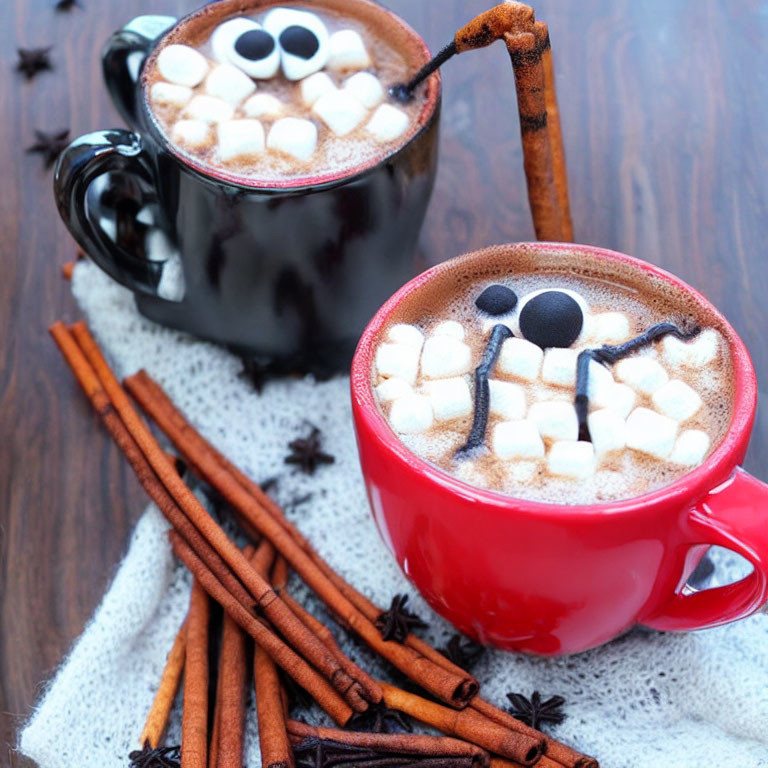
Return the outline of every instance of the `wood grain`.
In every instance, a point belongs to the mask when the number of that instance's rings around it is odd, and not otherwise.
[[[0,93],[2,193],[0,197],[0,472],[0,764],[22,764],[7,746],[60,660],[82,630],[114,572],[145,499],[114,448],[99,427],[47,337],[46,328],[55,319],[75,320],[79,315],[59,266],[73,257],[74,248],[55,212],[50,178],[37,157],[23,154],[36,128],[70,127],[73,135],[121,124],[100,82],[99,51],[108,35],[135,15],[152,12],[177,14],[193,9],[194,0],[81,0],[83,8],[57,15],[53,0],[6,0],[0,4],[2,82]],[[768,380],[768,263],[763,251],[768,224],[768,133],[764,128],[768,115],[768,15],[761,0],[643,0],[582,0],[578,3],[536,2],[537,17],[550,23],[568,164],[576,240],[632,253],[674,271],[710,297],[723,310],[751,348],[760,378]],[[502,43],[460,57],[446,65],[440,171],[421,243],[426,260],[432,263],[469,249],[533,236],[524,189],[519,132],[515,123],[514,82]],[[437,50],[472,16],[488,8],[491,0],[388,0]],[[14,74],[15,48],[53,44],[54,70],[29,83]],[[768,479],[768,405],[759,415],[746,468]]]

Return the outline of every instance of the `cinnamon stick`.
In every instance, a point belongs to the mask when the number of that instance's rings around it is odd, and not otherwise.
[[[178,691],[183,673],[186,649],[187,631],[186,619],[177,633],[171,649],[167,657],[159,685],[139,740],[142,746],[148,745],[153,749],[158,748],[166,728],[175,697]]]
[[[440,757],[468,757],[473,759],[473,765],[489,767],[489,754],[476,745],[458,739],[414,734],[359,733],[309,725],[293,720],[289,720],[287,726],[289,734],[297,740],[312,738],[335,741],[344,744],[395,753]]]
[[[229,615],[224,614],[220,655],[217,706],[218,710],[217,757],[216,768],[242,768],[244,737],[246,680],[247,674],[246,651],[246,635]]]
[[[534,32],[541,55],[545,84],[545,95],[547,119],[547,127],[552,157],[554,180],[560,215],[562,241],[573,242],[574,236],[569,199],[565,155],[559,108],[556,91],[555,73],[551,43],[546,22],[537,21],[534,25]]]
[[[276,595],[267,581],[258,575],[241,552],[231,541],[178,475],[154,437],[133,407],[127,395],[115,377],[84,323],[80,322],[72,326],[71,331],[83,353],[95,372],[110,402],[162,484],[189,520],[232,570],[257,602],[259,608],[301,654],[316,667],[347,700],[356,711],[365,711],[368,706],[364,690],[342,667],[328,650],[294,615]]]
[[[208,629],[210,614],[208,596],[199,581],[195,578],[192,588],[187,623],[188,624],[184,676],[181,756],[181,768],[207,768],[208,730]]]
[[[530,727],[516,718],[479,697],[472,701],[472,707],[489,719],[504,727],[525,735],[543,737],[546,743],[545,752],[548,758],[568,768],[598,768],[598,762],[592,757],[585,755],[558,741]]]
[[[352,710],[346,702],[327,681],[289,647],[231,596],[212,573],[175,531],[170,531],[169,535],[175,553],[196,577],[205,589],[225,610],[255,641],[266,653],[300,685],[308,691],[319,705],[340,725],[345,725],[352,715]]]
[[[550,139],[548,133],[548,118],[545,91],[546,86],[541,54],[535,35],[531,32],[522,32],[514,34],[506,34],[504,38],[512,61],[515,79],[525,171],[530,205],[537,240],[564,240],[564,232],[559,207],[554,175],[554,166]]]
[[[338,645],[331,631],[291,596],[286,589],[287,573],[287,564],[283,558],[279,557],[276,561],[272,579],[273,585],[276,591],[299,619],[320,639],[339,661],[343,668],[352,663]],[[380,685],[362,670],[363,677],[358,679],[361,684],[370,694],[372,698],[376,695],[379,701],[382,695]]]
[[[387,707],[399,710],[426,724],[436,728],[445,734],[467,740],[491,752],[516,761],[525,766],[531,766],[539,760],[544,752],[544,740],[510,730],[485,717],[471,707],[457,711],[443,706],[402,690],[394,686],[380,682]]]
[[[176,447],[201,472],[200,476],[221,493],[231,506],[235,509],[264,536],[270,540],[278,551],[343,624],[354,631],[372,648],[417,683],[445,702],[458,707],[464,707],[478,690],[477,682],[463,670],[458,674],[436,664],[410,647],[390,641],[384,641],[372,621],[362,614],[341,592],[311,557],[284,524],[280,522],[270,508],[275,503],[263,504],[263,491],[258,498],[243,487],[236,476],[218,461],[199,436],[192,438],[193,429],[188,425],[184,430],[179,430],[179,413],[171,419],[169,406],[175,412],[175,408],[165,396],[166,404],[146,384],[146,373],[143,377],[133,376],[126,379],[126,387],[143,408],[166,434]]]
[[[286,714],[283,704],[282,688],[276,668],[271,659],[257,645],[254,656],[254,679],[261,759],[263,768],[293,768],[294,760],[286,728]],[[274,549],[269,541],[264,538],[252,562],[262,575],[266,576],[274,558]]]
[[[287,521],[278,505],[255,483],[201,436],[187,421],[161,388],[144,370],[126,379],[126,387],[190,463],[194,467],[193,457],[214,463],[233,477],[289,534],[340,592],[372,622],[381,614],[382,610],[334,571],[323,559],[294,525]],[[547,735],[533,729],[475,695],[470,704],[482,714],[508,728],[536,739],[545,738],[547,746],[547,755],[569,768],[595,768],[597,764],[592,757],[585,756]],[[465,675],[464,671],[423,640],[409,632],[405,642],[421,655],[456,676]],[[275,563],[274,586],[285,585],[287,563],[279,557]],[[196,473],[205,478],[203,471],[197,468]]]

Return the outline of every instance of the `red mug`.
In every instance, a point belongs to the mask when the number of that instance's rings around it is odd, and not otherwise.
[[[733,417],[724,439],[703,464],[660,490],[622,501],[571,506],[527,501],[474,487],[444,472],[410,452],[396,436],[377,407],[372,386],[372,365],[379,332],[402,302],[413,297],[437,275],[499,254],[498,248],[479,251],[439,264],[406,284],[377,312],[360,339],[351,370],[352,407],[362,470],[373,515],[380,534],[406,576],[437,612],[470,637],[506,649],[550,656],[580,652],[610,641],[637,624],[660,630],[686,631],[717,626],[751,615],[768,601],[768,487],[741,469],[756,412],[757,382],[750,356],[736,332],[703,296],[672,274],[627,255],[584,245],[536,243],[503,246],[513,267],[516,253],[545,254],[568,261],[586,258],[621,262],[650,280],[680,287],[713,317],[730,345],[734,372]],[[734,584],[696,592],[685,583],[708,546],[722,546],[748,559],[754,571]]]

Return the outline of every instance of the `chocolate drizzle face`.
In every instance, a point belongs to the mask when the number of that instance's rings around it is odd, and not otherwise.
[[[467,441],[463,447],[459,449],[458,456],[468,453],[484,444],[487,428],[489,414],[490,394],[489,377],[492,372],[504,341],[514,335],[506,325],[498,324],[493,327],[490,338],[484,351],[481,363],[475,370],[474,377],[475,383],[473,423]]]
[[[579,426],[579,440],[592,442],[588,425],[589,391],[589,373],[591,360],[606,365],[613,364],[635,352],[648,346],[666,336],[672,335],[683,341],[688,341],[696,337],[701,331],[701,327],[695,327],[688,331],[682,330],[670,322],[663,322],[655,325],[642,334],[620,345],[605,345],[599,348],[582,351],[579,355],[577,365],[577,377],[575,398],[574,402]]]

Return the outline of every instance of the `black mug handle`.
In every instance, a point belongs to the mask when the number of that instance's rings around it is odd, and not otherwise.
[[[176,17],[166,16],[147,15],[137,17],[127,25],[113,34],[107,42],[102,53],[102,68],[104,80],[115,106],[128,125],[135,128],[137,123],[137,83],[145,59],[158,37],[177,21]]]
[[[155,176],[152,162],[144,149],[140,135],[124,129],[111,129],[85,135],[74,141],[58,158],[54,174],[54,193],[59,212],[68,229],[85,253],[110,276],[133,291],[154,297],[158,297],[158,286],[165,262],[148,260],[143,254],[131,253],[112,239],[105,231],[99,221],[98,204],[89,204],[88,193],[91,184],[101,175],[112,172],[123,173],[135,178],[143,188],[155,188]]]

